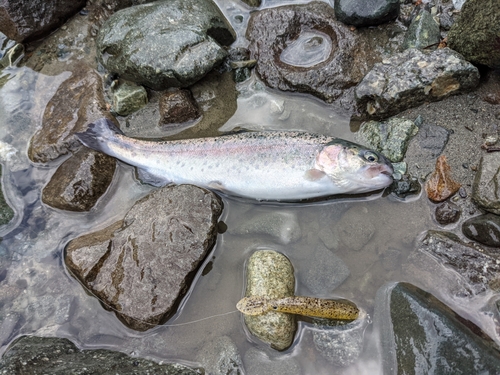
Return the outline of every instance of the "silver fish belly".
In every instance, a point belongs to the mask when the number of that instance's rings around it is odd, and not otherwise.
[[[380,154],[350,142],[327,136],[298,132],[251,132],[207,138],[160,142],[139,140],[127,137],[108,120],[102,119],[90,125],[86,132],[77,134],[78,138],[86,146],[105,153],[142,170],[157,185],[164,185],[168,183],[183,184],[191,184],[219,191],[228,194],[260,200],[292,201],[338,194],[361,193],[382,189],[391,183],[392,165]]]

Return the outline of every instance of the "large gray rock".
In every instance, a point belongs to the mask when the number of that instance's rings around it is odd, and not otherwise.
[[[489,336],[473,323],[460,316],[432,295],[408,283],[397,283],[382,287],[377,294],[377,303],[375,311],[374,325],[380,329],[380,345],[382,349],[383,367],[383,374],[451,374],[455,375],[484,374],[498,374],[500,370],[500,349]]]
[[[442,100],[450,95],[468,91],[476,87],[479,82],[479,73],[476,67],[464,60],[462,56],[447,47],[430,53],[426,53],[416,49],[408,49],[385,60],[375,65],[373,69],[365,76],[355,89],[355,94],[358,104],[366,115],[377,118],[386,118],[412,107],[417,106],[425,102]]]
[[[452,48],[460,53],[469,61],[475,64],[482,64],[496,69],[500,68],[500,49],[499,45],[500,35],[500,8],[497,0],[467,0],[462,8],[459,20],[453,24],[448,34],[448,45]]]
[[[204,374],[203,369],[194,369],[178,364],[159,364],[149,360],[129,356],[120,352],[102,349],[94,350],[81,350],[68,339],[62,338],[23,336],[18,339],[9,346],[0,361],[0,374],[14,374],[35,375],[40,374],[63,375],[85,375],[89,374],[112,375],[138,375],[142,374],[161,375],[195,375]]]
[[[84,65],[75,65],[72,74],[67,80],[63,82],[47,105],[42,120],[42,126],[31,138],[28,150],[28,157],[35,162],[46,163],[57,158],[62,155],[75,151],[82,147],[74,133],[86,131],[88,123],[104,117],[118,124],[111,114],[106,109],[102,86],[102,81],[98,73]]]
[[[495,214],[500,215],[500,153],[486,153],[482,157],[473,183],[472,192],[472,197],[476,204],[480,207]]]
[[[247,264],[247,283],[245,295],[247,297],[255,296],[266,297],[272,299],[293,296],[295,287],[295,279],[292,265],[286,256],[272,250],[260,250],[252,254]],[[297,327],[295,315],[271,311],[264,314],[254,316],[248,315],[244,315],[244,321],[250,332],[261,340],[271,345],[271,347],[277,350],[285,350],[290,346],[293,340]]]
[[[216,195],[206,190],[191,185],[168,186],[155,191],[136,203],[123,219],[100,231],[76,238],[67,245],[65,255],[65,262],[72,273],[107,306],[114,310],[122,322],[135,330],[146,330],[163,322],[174,313],[177,305],[187,290],[194,274],[210,249],[214,244],[217,231],[216,224],[222,210],[222,203]]]
[[[343,91],[359,82],[366,72],[366,52],[371,47],[366,45],[345,25],[335,20],[335,15],[332,7],[322,2],[312,2],[304,5],[294,5],[271,8],[252,13],[247,30],[247,37],[250,41],[249,47],[252,58],[257,60],[257,72],[269,87],[287,91],[307,92],[328,101],[336,100]]]
[[[342,0],[335,0],[334,3],[335,14],[338,20],[344,23],[358,27],[363,26],[369,26],[378,25],[397,18],[400,11],[400,0],[376,0],[364,1]]]
[[[35,0],[29,1],[7,0],[3,0],[0,4],[0,30],[11,39],[21,42],[31,41],[44,36],[48,34],[63,23],[85,5],[86,0]]]
[[[99,32],[97,46],[99,60],[108,70],[119,74],[123,78],[159,90],[171,87],[186,87],[198,81],[223,60],[227,53],[223,47],[229,45],[235,40],[234,33],[214,3],[209,0],[166,0],[132,7],[118,11],[108,19]]]

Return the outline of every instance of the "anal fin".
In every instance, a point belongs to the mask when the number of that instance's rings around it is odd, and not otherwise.
[[[169,184],[171,181],[164,177],[153,174],[143,169],[137,168],[136,169],[137,178],[143,183],[144,183],[157,187],[162,187]]]

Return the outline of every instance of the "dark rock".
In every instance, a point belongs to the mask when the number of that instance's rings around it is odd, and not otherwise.
[[[357,136],[361,143],[380,152],[392,162],[399,162],[403,160],[410,140],[419,130],[413,121],[394,117],[384,122],[370,121],[363,124],[357,134]]]
[[[458,191],[461,185],[452,178],[451,174],[451,170],[444,155],[437,158],[435,170],[426,181],[425,185],[425,189],[429,199],[435,202],[441,202],[453,195]]]
[[[382,348],[383,368],[383,373],[392,374],[422,374],[426,373],[467,375],[472,374],[496,374],[500,372],[500,349],[488,335],[472,322],[460,316],[432,295],[408,283],[398,283],[382,287],[377,294],[378,304],[376,308],[374,324],[380,328],[380,344]]]
[[[49,182],[44,188],[42,192],[42,201],[46,204],[58,209],[74,211],[89,211],[108,188],[112,180],[116,166],[116,160],[109,156],[86,148],[82,148],[73,156],[61,164],[54,174]]]
[[[202,364],[208,374],[215,375],[239,375],[244,374],[243,366],[238,349],[231,339],[225,335],[217,338],[203,347],[198,353],[196,357],[197,362]]]
[[[459,20],[453,24],[448,34],[448,45],[452,48],[460,53],[469,61],[475,64],[483,64],[495,69],[500,68],[500,14],[498,4],[495,0],[467,0],[462,8]]]
[[[71,374],[78,375],[92,374],[109,375],[121,374],[182,375],[195,375],[204,373],[203,369],[194,369],[178,364],[159,364],[150,360],[129,356],[120,352],[102,349],[92,350],[79,350],[69,339],[46,337],[22,336],[9,345],[0,362],[0,373],[5,374],[18,374],[33,375],[40,374],[63,375]]]
[[[29,158],[35,162],[45,163],[55,159],[62,155],[78,150],[82,146],[74,133],[86,131],[88,123],[104,117],[119,125],[106,109],[106,104],[104,99],[101,78],[96,72],[83,65],[76,65],[71,77],[64,81],[47,105],[43,116],[42,127],[31,137],[28,153]]]
[[[437,222],[442,225],[446,225],[451,224],[457,222],[461,214],[461,210],[460,207],[453,203],[449,202],[444,202],[437,207],[435,211],[435,217]]]
[[[336,21],[333,8],[322,2],[312,2],[305,5],[294,5],[271,8],[251,14],[246,35],[250,42],[251,58],[257,60],[257,72],[268,86],[282,90],[310,93],[324,100],[331,101],[339,97],[344,89],[351,87],[361,80],[366,72],[366,50],[370,48],[363,44],[348,27],[340,22]]]
[[[166,92],[161,96],[159,103],[160,115],[159,126],[171,124],[177,124],[195,120],[200,117],[200,110],[190,91],[185,89]]]
[[[340,22],[358,27],[378,25],[395,19],[398,17],[400,9],[400,2],[397,0],[379,0],[363,1],[341,0],[335,0],[334,3],[335,15]]]
[[[259,7],[261,4],[261,0],[242,0],[243,2],[252,7]]]
[[[273,250],[260,250],[253,253],[249,259],[247,265],[246,297],[257,296],[271,298],[278,298],[292,296],[294,295],[295,281],[293,266],[287,257]],[[297,327],[295,315],[271,311],[261,315],[244,315],[244,321],[250,332],[261,340],[271,345],[271,347],[277,350],[286,350],[292,343]]]
[[[3,192],[3,190],[0,183],[0,225],[4,225],[10,222],[14,216],[14,212],[13,210],[6,201]],[[0,181],[2,176],[3,171],[2,170],[3,168],[0,164]]]
[[[433,46],[436,48],[441,39],[439,25],[434,19],[430,12],[422,8],[418,15],[412,21],[407,31],[403,45],[403,49],[412,48],[424,49]]]
[[[174,311],[189,286],[194,274],[214,243],[217,231],[217,219],[221,213],[222,205],[218,197],[209,191],[191,185],[168,186],[155,191],[136,203],[122,220],[98,232],[82,236],[71,241],[66,248],[65,261],[72,273],[107,306],[113,309],[119,318],[128,326],[137,330],[146,330],[165,321]],[[162,215],[151,215],[153,211]]]
[[[465,296],[476,295],[483,292],[488,289],[488,284],[497,278],[500,271],[500,266],[497,261],[496,257],[490,255],[483,249],[476,246],[472,246],[461,241],[458,236],[447,232],[429,231],[425,236],[414,253],[414,255],[419,252],[429,255],[438,261],[447,268],[451,269],[463,280],[454,292],[458,295]],[[412,254],[409,258],[409,263],[412,263]]]
[[[500,216],[489,213],[488,214],[477,216],[465,221],[462,225],[462,231],[464,235],[470,239],[485,245],[500,248]]]
[[[411,195],[418,195],[421,190],[421,186],[417,178],[411,176],[405,173],[400,180],[395,180],[390,187],[391,193],[395,195],[399,198],[403,199]]]
[[[0,31],[12,39],[20,43],[31,41],[49,34],[53,30],[61,25],[68,19],[79,11],[85,4],[85,0],[37,0],[29,1],[3,0],[0,5]]]
[[[148,101],[147,93],[144,87],[135,84],[130,82],[122,81],[112,90],[113,104],[113,111],[122,116],[126,116],[138,110],[146,105]]]
[[[488,211],[500,215],[500,153],[496,152],[484,154],[482,157],[473,183],[472,192],[472,197],[475,203],[480,207]]]
[[[361,109],[365,111],[367,115],[377,118],[386,118],[409,108],[417,106],[425,102],[442,100],[450,95],[468,91],[476,87],[479,82],[479,73],[476,67],[464,60],[461,55],[448,48],[442,48],[430,53],[426,53],[417,49],[408,49],[385,60],[381,63],[377,63],[358,85],[355,90],[356,99]]]
[[[416,140],[423,151],[432,158],[438,157],[441,154],[449,140],[450,131],[440,126],[423,124],[419,129],[418,135],[416,136]]]
[[[228,46],[235,40],[234,33],[215,4],[207,0],[169,0],[140,5],[118,11],[108,19],[99,32],[97,43],[98,59],[109,71],[117,73],[123,78],[159,90],[171,87],[186,87],[198,81],[223,60],[227,53],[222,46]]]

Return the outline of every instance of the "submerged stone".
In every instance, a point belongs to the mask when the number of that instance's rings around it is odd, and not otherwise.
[[[100,231],[76,238],[67,245],[65,253],[65,263],[75,277],[107,306],[113,309],[122,322],[133,329],[144,331],[162,323],[171,315],[189,287],[195,272],[215,242],[217,230],[217,220],[222,210],[220,199],[214,194],[206,190],[190,185],[179,185],[165,187],[155,191],[137,202],[130,210],[123,219]]]
[[[453,203],[449,202],[444,202],[437,207],[435,211],[435,217],[437,222],[442,225],[446,225],[451,224],[457,222],[461,215],[461,211],[460,207]]]
[[[465,236],[470,239],[485,245],[493,247],[500,248],[500,216],[489,213],[483,215],[477,216],[467,220],[462,225],[462,231]]]
[[[10,222],[14,216],[14,212],[13,210],[6,201],[4,196],[2,188],[0,184],[0,225],[4,225]],[[4,166],[0,165],[0,181],[3,173],[3,167]]]
[[[444,48],[428,53],[415,49],[408,49],[376,64],[357,86],[355,90],[355,96],[359,106],[364,111],[365,115],[377,118],[384,118],[392,116],[409,108],[417,106],[425,102],[442,100],[450,95],[466,92],[476,87],[479,82],[479,74],[478,69],[468,62],[458,53],[448,48]]]
[[[207,344],[200,350],[196,356],[197,362],[201,363],[208,374],[215,375],[239,375],[244,373],[244,370],[242,362],[238,349],[232,340],[227,336],[216,337],[214,341]]]
[[[345,247],[351,250],[358,251],[362,249],[371,239],[375,232],[375,227],[371,222],[366,220],[366,216],[369,210],[365,207],[355,206],[343,214],[341,219],[337,224],[336,229],[341,241]],[[363,226],[358,224],[363,221]]]
[[[335,0],[334,3],[335,14],[338,20],[346,24],[358,27],[378,25],[395,19],[398,17],[400,10],[400,0],[378,0],[364,1],[342,0]]]
[[[441,202],[453,195],[458,191],[461,185],[452,178],[451,174],[451,170],[444,155],[437,158],[435,170],[428,179],[425,184],[425,189],[429,199],[435,202]]]
[[[59,375],[76,374],[97,374],[104,375],[127,374],[199,375],[206,373],[202,369],[193,369],[180,364],[163,363],[159,364],[153,361],[135,357],[131,357],[121,352],[104,349],[81,350],[69,340],[64,338],[27,336],[22,336],[9,345],[0,362],[0,373],[5,374],[24,374],[28,375],[43,374]]]
[[[436,48],[441,39],[439,25],[434,19],[430,12],[423,8],[416,17],[412,21],[407,31],[403,45],[403,49],[412,48],[424,49],[432,47]]]
[[[208,0],[168,0],[130,7],[119,11],[109,18],[100,30],[96,43],[100,62],[110,71],[118,74],[123,78],[147,86],[156,90],[162,90],[171,87],[186,87],[198,81],[223,60],[227,53],[223,46],[229,46],[235,39],[233,31],[215,4]]]
[[[295,287],[295,280],[293,267],[287,257],[273,250],[260,250],[255,252],[249,259],[247,265],[247,283],[245,297],[257,296],[270,298],[270,299],[293,296]],[[273,349],[280,350],[286,350],[292,343],[297,327],[295,315],[271,311],[261,315],[252,316],[244,314],[244,321],[251,333],[263,341],[270,344]]]
[[[42,191],[42,201],[46,204],[55,208],[72,211],[89,211],[96,203],[99,198],[104,194],[111,183],[116,166],[116,160],[109,156],[99,152],[85,148],[82,148],[73,156],[61,164]]]
[[[404,199],[409,196],[418,195],[421,190],[421,186],[417,178],[413,177],[408,174],[404,174],[400,179],[396,180],[391,184],[390,189],[391,193],[395,195],[395,196],[399,198]]]
[[[425,154],[432,158],[438,157],[441,154],[449,140],[450,131],[440,126],[424,124],[425,125],[420,126],[418,134],[415,138],[418,144],[418,145]]]
[[[126,116],[138,110],[146,105],[148,101],[147,93],[144,87],[135,84],[130,82],[120,82],[117,88],[113,90],[112,94],[113,100],[113,110],[118,114],[122,116]]]
[[[413,121],[394,117],[384,122],[370,121],[363,124],[360,129],[357,135],[361,143],[366,145],[380,152],[392,162],[398,162],[402,161],[405,155],[410,139],[418,132],[418,128]]]
[[[432,295],[409,283],[398,283],[384,286],[378,291],[376,300],[380,301],[376,305],[374,324],[380,328],[380,345],[382,349],[383,367],[383,373],[414,374],[455,374],[459,375],[480,374],[496,374],[500,372],[500,349],[497,345],[488,335],[472,322],[460,316]]]
[[[482,64],[494,69],[500,68],[500,15],[498,2],[494,0],[467,0],[461,10],[460,18],[452,26],[448,34],[448,45],[452,48],[460,53],[469,61],[475,64]]]
[[[359,82],[366,72],[366,51],[371,47],[366,45],[345,25],[335,20],[335,15],[332,7],[322,2],[313,2],[303,5],[290,5],[265,9],[251,14],[246,35],[250,42],[251,58],[257,60],[256,71],[268,86],[282,90],[310,93],[324,100],[331,101],[336,99],[347,89]]]
[[[500,153],[496,152],[484,154],[482,157],[477,171],[475,177],[472,188],[472,198],[478,206],[486,210],[495,214],[500,215]]]
[[[161,97],[159,103],[160,117],[159,126],[183,123],[188,121],[192,121],[200,117],[200,111],[196,102],[193,97],[191,91],[184,89],[165,92]]]
[[[102,88],[102,81],[99,74],[85,65],[76,65],[70,78],[63,82],[47,105],[42,120],[42,126],[31,138],[28,150],[28,157],[35,162],[46,163],[70,152],[74,152],[82,146],[74,133],[86,131],[88,124],[100,118],[106,118],[118,125],[116,121],[107,110]]]

